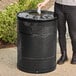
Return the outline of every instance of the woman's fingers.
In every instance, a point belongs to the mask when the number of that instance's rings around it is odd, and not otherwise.
[[[36,6],[39,8],[41,8],[45,6],[45,4],[44,3],[40,3]]]
[[[39,7],[40,7],[42,3],[40,3],[36,6]]]

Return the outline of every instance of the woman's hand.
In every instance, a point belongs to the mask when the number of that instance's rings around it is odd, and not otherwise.
[[[46,3],[44,2],[40,3],[36,6],[39,8],[42,8],[46,6]]]
[[[46,0],[43,2],[38,4],[37,6],[38,8],[42,8],[46,6],[46,5],[49,1],[50,0]]]

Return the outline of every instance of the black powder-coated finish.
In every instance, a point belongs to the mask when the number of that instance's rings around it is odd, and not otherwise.
[[[54,71],[56,67],[56,43],[57,27],[57,19],[55,16],[53,19],[45,20],[36,20],[32,18],[33,19],[27,19],[26,17],[24,18],[19,16],[19,14],[17,15],[18,19],[18,35],[17,39],[18,38],[17,40],[18,44],[17,48],[18,50],[18,54],[17,67],[21,70],[25,72],[34,73],[44,73]],[[49,13],[53,15],[53,12],[49,12]],[[48,12],[47,11],[43,11],[46,12],[48,15]],[[27,12],[28,14],[28,11],[24,11]],[[33,11],[32,9],[31,13]]]

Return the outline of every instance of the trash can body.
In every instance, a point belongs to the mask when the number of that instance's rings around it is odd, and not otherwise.
[[[50,20],[41,20],[37,19],[39,20],[21,18],[18,13],[18,37],[17,36],[18,40],[17,38],[18,45],[17,50],[18,48],[18,56],[17,65],[19,69],[26,72],[35,73],[43,73],[50,72],[54,70],[55,70],[56,66],[56,43],[57,27],[57,18],[54,18]],[[54,14],[52,13],[51,13],[52,15]]]

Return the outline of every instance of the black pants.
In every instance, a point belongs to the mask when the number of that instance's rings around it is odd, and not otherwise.
[[[66,51],[67,50],[66,47],[66,20],[68,24],[69,33],[71,40],[73,52],[76,52],[76,6],[71,6],[63,5],[55,3],[55,11],[58,15],[58,28],[59,38],[59,42],[61,50],[62,51]]]

